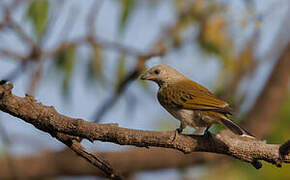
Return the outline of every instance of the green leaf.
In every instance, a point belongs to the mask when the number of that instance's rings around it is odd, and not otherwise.
[[[124,80],[126,73],[126,63],[125,65],[126,59],[125,60],[126,56],[125,55],[121,55],[119,61],[116,74],[117,77],[116,78],[117,82],[116,83],[118,87],[120,83]]]
[[[34,30],[38,38],[42,36],[45,32],[47,27],[47,21],[49,9],[49,2],[46,0],[33,0],[28,7],[26,15],[28,19],[32,22]]]
[[[69,86],[71,78],[75,65],[76,47],[75,43],[71,45],[69,45],[62,51],[56,56],[56,64],[59,69],[64,72],[63,83],[63,90],[64,94],[67,94],[69,89]]]
[[[198,41],[200,46],[201,46],[202,50],[203,50],[207,53],[216,55],[220,55],[222,53],[220,48],[214,44],[210,42],[206,41],[202,39],[198,39],[200,40]]]
[[[121,33],[122,33],[124,29],[126,26],[128,19],[128,18],[133,10],[135,6],[135,0],[121,0],[121,4],[122,10],[121,14],[120,25],[119,29]]]
[[[88,70],[89,68],[88,75],[89,79],[95,79],[99,80],[104,86],[105,81],[103,71],[103,61],[102,48],[100,46],[96,45],[97,46],[93,46],[93,54],[90,62],[89,65]]]

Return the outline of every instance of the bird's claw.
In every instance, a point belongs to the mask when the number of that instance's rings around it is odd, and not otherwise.
[[[209,138],[213,135],[209,132],[211,131],[206,130],[204,133],[205,138],[206,137],[210,137]]]
[[[207,137],[211,137],[211,134],[209,130],[210,128],[210,126],[206,127],[206,128],[203,135]]]
[[[176,131],[178,134],[181,134],[183,130],[182,128],[177,128]]]
[[[172,142],[174,142],[176,138],[177,134],[181,134],[183,130],[182,128],[177,128],[175,131],[175,132]]]

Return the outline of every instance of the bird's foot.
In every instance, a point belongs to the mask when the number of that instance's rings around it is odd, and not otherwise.
[[[181,134],[183,130],[183,129],[179,127],[179,128],[176,129],[175,132],[172,142],[174,142],[176,138],[177,134]]]
[[[183,130],[184,129],[180,127],[176,129],[176,132],[179,134],[181,134]]]
[[[212,136],[209,130],[209,127],[207,127],[204,132],[204,136],[207,137],[211,137]]]

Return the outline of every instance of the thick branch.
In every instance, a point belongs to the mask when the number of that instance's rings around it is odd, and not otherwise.
[[[247,138],[239,137],[225,133],[209,136],[194,136],[178,135],[173,142],[174,132],[160,132],[154,131],[136,130],[118,127],[118,124],[99,124],[78,119],[70,118],[60,114],[51,106],[49,107],[35,101],[33,97],[27,96],[23,98],[16,96],[11,93],[13,86],[12,84],[6,84],[0,87],[0,110],[1,110],[32,124],[37,128],[51,134],[58,133],[63,133],[88,139],[92,141],[97,140],[125,145],[133,145],[141,147],[150,147],[148,146],[163,147],[176,149],[185,153],[200,151],[205,152],[210,152],[229,155],[247,162],[252,163],[257,169],[261,164],[257,164],[257,160],[264,160],[281,167],[281,162],[289,162],[290,158],[290,154],[284,155],[283,160],[281,160],[279,152],[279,145],[275,145],[265,144],[264,142]]]
[[[115,169],[119,172],[125,175],[132,174],[142,171],[148,171],[172,168],[181,168],[200,163],[210,162],[213,163],[220,163],[220,160],[225,158],[211,154],[205,153],[199,153],[185,154],[171,149],[157,148],[152,148],[148,149],[142,148],[138,148],[120,152],[106,152],[94,153],[94,155],[100,156],[107,160],[113,167]],[[16,167],[20,175],[28,179],[34,179],[49,178],[63,176],[103,176],[102,172],[80,157],[68,150],[64,151],[58,152],[48,152],[37,155],[21,157],[10,157],[11,161]],[[13,175],[9,170],[9,166],[7,160],[0,160],[0,179],[12,179]],[[30,167],[26,165],[30,163]]]
[[[59,140],[65,144],[70,148],[76,153],[84,158],[89,162],[100,169],[105,173],[107,177],[114,179],[123,179],[106,161],[99,157],[95,156],[90,153],[86,152],[79,142],[81,139],[77,136],[73,136],[53,130],[55,128],[51,128],[50,122],[50,118],[46,116],[53,116],[53,114],[47,114],[43,116],[41,113],[45,113],[45,111],[38,111],[37,106],[42,106],[40,103],[36,103],[33,97],[28,95],[24,98],[17,97],[11,94],[12,84],[5,84],[0,87],[0,109],[5,112],[9,113],[26,121],[32,124],[36,127],[48,133]],[[39,122],[42,118],[46,118],[43,123],[43,124]],[[47,109],[52,109],[49,107],[43,106],[44,110]],[[0,83],[1,84],[5,83],[5,81]]]

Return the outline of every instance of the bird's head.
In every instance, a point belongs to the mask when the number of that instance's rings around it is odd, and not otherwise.
[[[177,81],[182,80],[185,78],[185,77],[174,69],[169,66],[165,65],[158,65],[153,67],[144,73],[141,77],[142,80],[150,80],[156,82],[159,86],[166,85],[177,82]]]

